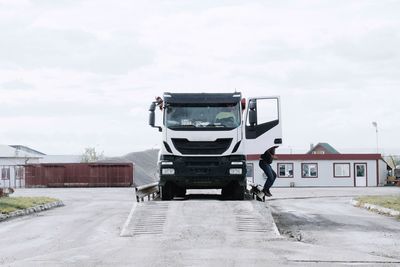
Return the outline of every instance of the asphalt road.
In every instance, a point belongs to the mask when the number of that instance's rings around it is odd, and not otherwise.
[[[400,261],[400,221],[394,218],[378,214],[350,205],[350,201],[354,196],[363,195],[398,195],[400,199],[400,187],[384,188],[351,188],[341,189],[333,188],[321,190],[324,192],[314,192],[320,189],[297,189],[290,193],[290,189],[275,189],[277,197],[273,198],[269,202],[273,212],[273,216],[280,231],[283,235],[308,244],[314,244],[329,248],[335,249],[339,247],[344,250],[371,255],[381,256],[396,261]]]
[[[95,188],[91,189],[18,189],[15,195],[39,195],[56,197],[64,201],[66,206],[0,223],[0,265],[12,266],[224,266],[309,265],[364,264],[373,266],[380,265],[400,265],[400,259],[394,252],[399,246],[399,222],[392,218],[374,214],[351,206],[348,202],[352,195],[369,194],[400,194],[399,188],[333,189],[273,189],[274,196],[265,203],[253,201],[220,201],[216,195],[193,195],[189,199],[164,202],[137,204],[132,213],[131,220],[126,223],[134,202],[133,188]],[[271,217],[270,204],[281,230],[286,235],[280,236],[275,233]],[[124,225],[128,226],[124,236],[119,236]]]

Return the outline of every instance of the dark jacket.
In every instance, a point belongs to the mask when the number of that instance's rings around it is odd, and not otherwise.
[[[271,164],[274,158],[275,152],[275,147],[273,147],[269,149],[264,152],[265,153],[260,156],[260,163],[267,164]]]

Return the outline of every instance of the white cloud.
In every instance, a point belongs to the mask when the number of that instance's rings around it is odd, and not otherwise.
[[[244,96],[259,95],[281,95],[284,120],[284,138],[287,146],[308,150],[308,144],[326,140],[339,149],[353,148],[375,151],[375,133],[370,122],[377,121],[381,130],[381,144],[387,151],[396,146],[399,116],[397,110],[400,83],[399,26],[400,5],[395,1],[280,1],[276,2],[254,1],[133,1],[8,1],[0,0],[0,139],[5,143],[19,143],[32,146],[47,153],[78,153],[89,145],[98,145],[106,154],[117,155],[154,146],[158,143],[158,132],[147,125],[147,112],[150,102],[164,91],[187,92],[230,92],[236,89],[242,91]]]

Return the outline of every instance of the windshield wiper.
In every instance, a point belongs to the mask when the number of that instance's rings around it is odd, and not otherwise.
[[[192,124],[188,124],[186,125],[178,125],[175,127],[184,128],[196,128],[196,126]]]
[[[227,127],[225,125],[221,124],[209,124],[205,127]]]

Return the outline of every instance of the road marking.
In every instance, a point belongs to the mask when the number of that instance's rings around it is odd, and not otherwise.
[[[128,235],[127,234],[127,228],[132,218],[134,212],[137,206],[137,202],[134,202],[130,212],[126,221],[122,228],[121,233],[120,231],[120,236],[123,237],[130,236]]]
[[[136,203],[134,205],[122,230],[120,236],[125,237],[130,237],[144,235],[152,235],[163,234],[168,212],[169,206],[168,202],[152,201]]]
[[[214,201],[207,202],[189,201],[174,201],[170,202],[154,201],[148,201],[150,202],[134,203],[130,213],[121,231],[120,236],[125,237],[156,235],[163,235],[167,226],[170,234],[176,231],[176,235],[181,234],[182,229],[170,229],[171,225],[186,225],[188,221],[196,220],[190,227],[206,227],[209,229],[216,227],[216,231],[220,231],[218,224],[206,225],[204,223],[212,218],[224,220],[231,220],[233,224],[229,228],[235,232],[242,234],[244,233],[257,235],[262,234],[271,238],[280,238],[281,236],[271,214],[267,212],[261,212],[254,208],[254,203],[246,201],[238,203]],[[262,210],[267,209],[263,204]],[[200,219],[201,217],[207,220]]]
[[[164,231],[164,226],[167,218],[167,214],[169,207],[168,202],[151,201],[153,202],[149,202],[141,203],[136,211],[130,229],[132,230],[131,233],[132,236],[139,235],[147,235],[162,234]]]

